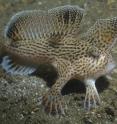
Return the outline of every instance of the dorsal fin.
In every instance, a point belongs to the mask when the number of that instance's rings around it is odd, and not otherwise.
[[[82,9],[78,6],[74,6],[66,5],[68,6],[63,6],[51,9],[47,11],[34,10],[32,11],[25,11],[17,13],[16,15],[12,17],[5,31],[5,36],[13,41],[24,40],[29,40],[29,41],[33,40],[37,40],[41,39],[48,40],[48,39],[53,42],[57,42],[56,39],[56,37],[61,36],[65,36],[65,35],[74,33],[78,31],[80,23],[82,19],[84,10]],[[51,39],[52,36],[52,41]],[[53,38],[54,36],[55,38]],[[59,39],[58,41],[60,41]]]

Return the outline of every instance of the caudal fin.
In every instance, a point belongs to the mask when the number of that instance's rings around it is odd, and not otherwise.
[[[35,72],[36,70],[36,68],[28,66],[22,65],[19,64],[15,62],[12,58],[8,56],[4,56],[4,57],[0,59],[1,63],[1,65],[6,72],[10,74],[16,75],[20,74],[21,75],[29,75]]]

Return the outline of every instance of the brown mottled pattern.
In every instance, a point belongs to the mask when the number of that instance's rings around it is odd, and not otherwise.
[[[5,37],[9,40],[9,44],[5,43],[3,47],[6,55],[12,57],[16,63],[31,66],[37,66],[42,63],[49,63],[53,65],[56,69],[58,73],[58,78],[55,83],[49,91],[44,95],[42,99],[42,103],[46,111],[51,114],[64,114],[64,110],[65,104],[63,98],[61,94],[61,90],[64,86],[70,79],[75,78],[79,79],[85,82],[86,88],[85,107],[91,108],[91,101],[92,99],[94,108],[99,101],[100,104],[98,93],[95,86],[92,82],[96,80],[100,76],[109,73],[110,70],[107,69],[110,63],[114,62],[113,61],[110,51],[110,48],[112,48],[117,29],[117,18],[105,19],[100,19],[84,34],[79,35],[79,38],[76,38],[74,34],[78,33],[79,27],[83,16],[84,10],[76,6],[72,6],[68,5],[65,6],[54,8],[47,11],[33,10],[35,11],[24,11],[19,13],[12,17],[11,21],[9,22],[8,26],[5,31]]]

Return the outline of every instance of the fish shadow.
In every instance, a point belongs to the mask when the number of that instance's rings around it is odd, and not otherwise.
[[[72,79],[74,80],[71,80],[64,86],[62,90],[62,94],[65,95],[72,93],[80,93],[78,94],[82,93],[85,93],[86,91],[86,89],[84,83],[81,81],[76,79]],[[109,87],[109,83],[108,79],[104,76],[99,77],[96,81],[96,87],[99,93],[102,92]]]
[[[46,81],[47,86],[50,87],[53,85],[56,80],[58,76],[56,71],[54,67],[49,65],[40,65],[39,70],[38,70],[32,75],[35,75],[42,78]],[[62,92],[61,90],[62,95],[65,95],[73,93],[80,93],[78,94],[83,93],[87,92],[86,91],[86,89],[84,83],[82,81],[75,79],[71,79],[73,80],[68,81],[66,85],[63,87]],[[98,92],[102,92],[109,87],[109,83],[110,84],[108,80],[105,76],[103,76],[99,77],[96,81],[96,87],[98,91]]]

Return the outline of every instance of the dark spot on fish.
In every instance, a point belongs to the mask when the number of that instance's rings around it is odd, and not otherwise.
[[[68,24],[69,22],[69,10],[65,10],[63,14],[64,24]]]
[[[77,10],[76,12],[73,8],[71,12],[70,10],[71,18],[71,22],[74,23],[75,23],[76,18],[77,14]]]
[[[50,46],[52,46],[54,48],[58,48],[60,46],[58,46],[61,41],[63,37],[63,34],[58,32],[59,33],[54,34],[56,33],[52,33],[49,38],[48,41]]]
[[[18,37],[15,35],[18,34],[18,30],[16,24],[17,23],[13,23],[11,24],[10,24],[6,33],[6,36],[11,39],[14,40],[18,40]]]

